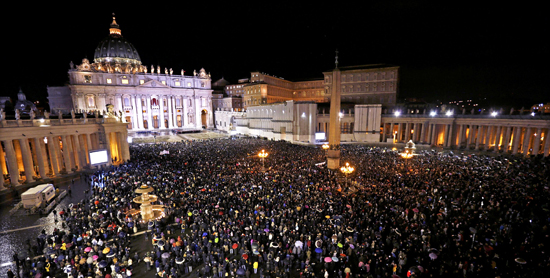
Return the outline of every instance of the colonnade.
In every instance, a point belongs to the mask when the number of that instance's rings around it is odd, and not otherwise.
[[[505,119],[497,118],[455,118],[443,117],[439,118],[429,117],[399,117],[382,115],[382,141],[386,142],[390,138],[396,143],[403,143],[412,140],[416,143],[449,148],[489,151],[500,153],[531,155],[541,154],[545,156],[550,155],[550,121],[541,119],[519,119],[512,116]]]
[[[6,127],[0,128],[0,174],[0,190],[4,189],[9,184],[16,186],[22,183],[28,183],[78,171],[92,166],[89,155],[91,150],[107,149],[109,157],[108,166],[112,163],[122,163],[130,158],[126,126],[125,124],[116,123],[112,124],[86,124],[47,126],[34,125],[30,127],[23,124],[12,127]]]

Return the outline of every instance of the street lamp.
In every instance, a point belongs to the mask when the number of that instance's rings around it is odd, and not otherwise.
[[[325,152],[325,156],[327,156],[328,149],[330,148],[329,144],[327,143],[326,143],[322,145],[322,148]]]
[[[262,150],[258,155],[262,160],[262,171],[265,171],[264,160],[268,155],[267,151],[266,153],[265,150]]]
[[[348,174],[350,174],[355,170],[354,167],[350,166],[348,162],[346,162],[345,166],[344,166],[340,168],[341,172],[345,174],[346,180],[346,186],[348,189]]]

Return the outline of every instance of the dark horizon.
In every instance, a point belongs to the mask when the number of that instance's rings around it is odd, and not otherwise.
[[[162,68],[172,68],[178,75],[182,68],[188,73],[203,68],[212,75],[213,82],[223,77],[232,83],[242,78],[249,78],[251,71],[259,71],[290,80],[304,80],[323,77],[322,72],[334,68],[335,49],[339,50],[339,66],[350,66],[381,63],[400,66],[399,98],[419,98],[429,101],[443,101],[486,98],[491,105],[531,107],[534,103],[550,103],[548,90],[544,81],[550,72],[544,64],[548,59],[549,45],[542,34],[549,24],[543,10],[524,7],[462,6],[422,1],[375,1],[368,3],[331,7],[321,5],[287,4],[277,6],[267,3],[245,6],[222,4],[204,7],[197,3],[188,3],[149,14],[148,9],[111,7],[92,11],[84,10],[80,7],[68,7],[69,10],[44,12],[37,9],[13,14],[5,18],[4,26],[8,26],[8,64],[12,75],[3,83],[1,96],[9,96],[15,100],[20,87],[30,100],[46,101],[46,86],[60,86],[66,84],[69,63],[80,64],[84,57],[92,61],[95,47],[107,35],[113,12],[125,38],[135,46],[144,66],[158,65]]]

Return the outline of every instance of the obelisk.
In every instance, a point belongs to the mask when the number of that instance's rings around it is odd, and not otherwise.
[[[331,90],[330,111],[329,139],[329,149],[327,152],[327,165],[328,169],[335,170],[340,169],[340,138],[341,134],[340,125],[340,116],[339,116],[341,104],[341,93],[340,76],[341,74],[338,68],[338,50],[336,52],[335,68],[332,73],[332,86]]]

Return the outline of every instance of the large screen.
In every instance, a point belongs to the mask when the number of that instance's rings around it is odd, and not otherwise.
[[[315,133],[315,140],[326,140],[325,133],[323,132],[319,132]]]
[[[90,164],[93,165],[101,164],[109,162],[108,161],[108,155],[107,150],[94,150],[89,153],[90,159]]]

